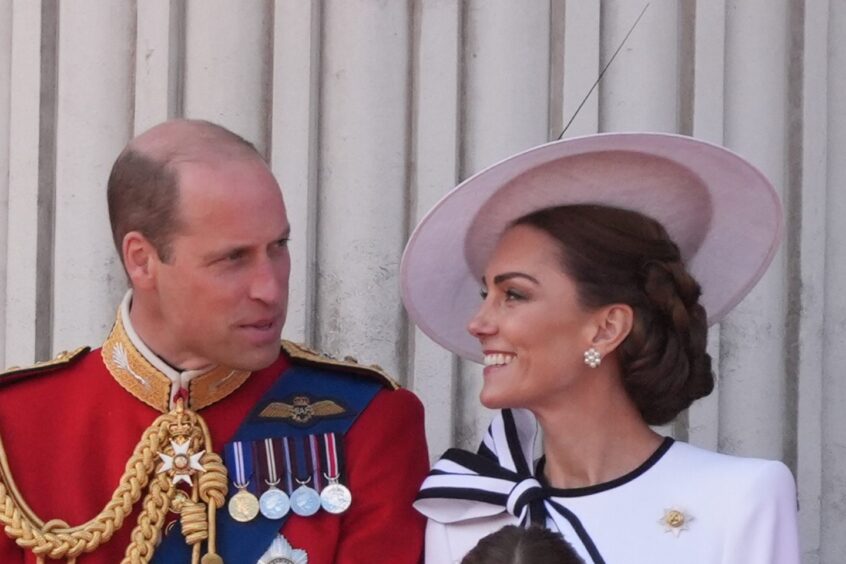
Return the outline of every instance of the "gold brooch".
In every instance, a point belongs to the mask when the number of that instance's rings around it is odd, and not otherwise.
[[[664,531],[671,533],[677,538],[681,532],[689,529],[689,523],[694,520],[693,516],[686,513],[683,510],[676,507],[664,508],[664,514],[658,523],[664,527]]]

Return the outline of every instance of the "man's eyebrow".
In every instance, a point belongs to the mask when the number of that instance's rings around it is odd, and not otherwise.
[[[250,250],[250,246],[246,245],[235,245],[233,246],[221,248],[210,252],[203,256],[203,260],[208,262],[237,253],[247,252]],[[286,226],[277,238],[273,239],[272,243],[289,239],[290,237],[291,230],[290,226]]]
[[[226,247],[214,250],[204,255],[202,260],[205,262],[211,262],[236,253],[246,252],[249,247],[241,245],[242,246],[236,246]]]
[[[525,273],[519,272],[507,272],[494,276],[493,281],[494,285],[498,285],[503,282],[513,278],[523,278],[528,280],[532,282],[537,285],[541,284],[537,279],[530,275]],[[483,284],[486,283],[485,276],[482,279]]]

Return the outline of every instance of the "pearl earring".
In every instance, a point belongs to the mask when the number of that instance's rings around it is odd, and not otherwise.
[[[601,361],[601,354],[595,347],[591,346],[589,349],[584,352],[584,363],[592,368],[596,368],[600,365]]]

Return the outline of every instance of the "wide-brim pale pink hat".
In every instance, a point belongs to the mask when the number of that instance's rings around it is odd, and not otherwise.
[[[402,297],[411,319],[434,341],[462,357],[479,362],[482,358],[480,344],[467,332],[467,324],[480,306],[479,290],[484,269],[502,233],[514,220],[534,211],[554,206],[593,203],[637,211],[661,222],[680,249],[687,268],[703,288],[701,302],[707,312],[709,324],[717,322],[747,294],[765,272],[781,240],[783,220],[780,200],[771,183],[758,169],[738,155],[722,147],[685,136],[660,133],[608,133],[551,142],[510,157],[470,177],[443,197],[423,218],[410,237],[403,256],[400,273]]]

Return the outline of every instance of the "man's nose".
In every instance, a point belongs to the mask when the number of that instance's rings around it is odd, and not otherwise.
[[[287,291],[287,282],[290,269],[289,264],[289,259],[284,260],[276,259],[269,257],[264,257],[255,268],[251,282],[250,291],[250,297],[257,300],[273,305],[280,303],[283,299],[284,295]]]

